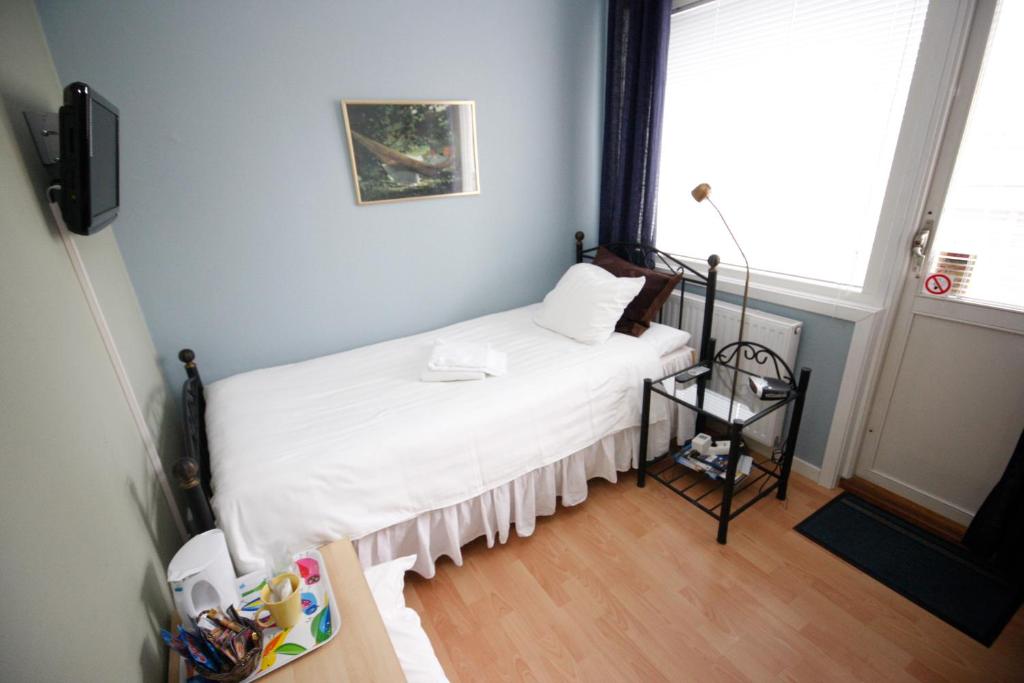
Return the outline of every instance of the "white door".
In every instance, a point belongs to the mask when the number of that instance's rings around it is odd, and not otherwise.
[[[1020,70],[1024,65],[1024,1],[978,0],[959,81],[915,244],[912,266],[904,286],[856,467],[856,474],[961,524],[967,525],[1002,472],[1024,427],[1024,89]]]

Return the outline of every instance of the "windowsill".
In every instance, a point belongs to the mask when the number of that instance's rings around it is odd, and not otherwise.
[[[880,311],[881,307],[868,301],[866,294],[838,285],[832,286],[822,283],[811,283],[797,279],[751,271],[749,298],[813,313],[855,322],[871,316]],[[722,292],[742,296],[745,276],[745,270],[721,263],[718,268],[717,289]],[[680,260],[701,273],[707,272],[707,262],[692,258],[677,256]]]

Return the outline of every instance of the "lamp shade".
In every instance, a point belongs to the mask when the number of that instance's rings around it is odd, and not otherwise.
[[[711,191],[711,186],[707,183],[701,183],[694,188],[690,193],[697,202],[701,202],[709,196]]]

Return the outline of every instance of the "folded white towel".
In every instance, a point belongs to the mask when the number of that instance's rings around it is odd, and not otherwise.
[[[460,381],[483,380],[486,376],[483,371],[434,370],[428,368],[423,371],[420,376],[420,380],[424,382],[443,382]]]
[[[507,370],[507,355],[503,352],[494,350],[488,344],[465,342],[450,343],[439,339],[435,343],[427,366],[429,370],[439,371],[480,372],[495,376],[504,374]]]
[[[443,370],[457,368],[483,370],[486,366],[489,347],[487,344],[467,342],[448,342],[439,338],[434,344],[428,366],[434,370]]]

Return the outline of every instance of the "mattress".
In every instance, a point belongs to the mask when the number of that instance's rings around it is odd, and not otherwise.
[[[220,527],[225,531],[238,571],[251,571],[279,554],[344,537],[359,538],[433,510],[460,503],[569,456],[610,435],[639,424],[643,377],[660,376],[665,365],[652,348],[641,339],[615,334],[606,344],[586,346],[533,324],[535,305],[487,316],[430,332],[298,363],[240,374],[208,385],[206,419],[214,493],[212,504]],[[426,383],[417,380],[435,340],[487,342],[508,354],[508,374],[476,382]],[[669,418],[664,402],[653,402],[651,421],[656,424]],[[670,365],[687,365],[693,353],[685,348],[665,360]]]

